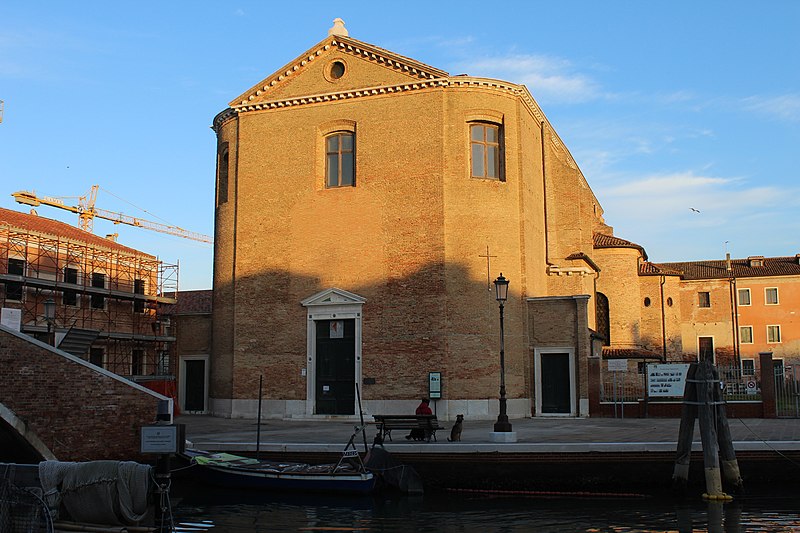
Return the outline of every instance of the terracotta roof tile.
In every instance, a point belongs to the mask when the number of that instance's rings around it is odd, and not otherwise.
[[[680,276],[684,273],[682,271],[668,268],[663,265],[653,263],[649,262],[644,262],[639,265],[639,275],[647,276],[648,275],[669,275]]]
[[[5,226],[26,232],[32,232],[84,243],[93,247],[113,250],[133,255],[142,255],[152,258],[156,257],[117,243],[105,238],[97,236],[65,223],[37,215],[24,213],[0,207],[0,226]]]
[[[602,355],[603,359],[661,359],[662,355],[654,351],[638,347],[628,347],[624,348],[611,346],[604,346],[602,349]]]
[[[618,237],[597,232],[593,233],[593,246],[595,249],[606,248],[629,248],[638,249],[641,253],[644,259],[647,260],[647,256],[646,252],[642,246]]]
[[[168,315],[207,314],[211,314],[212,310],[212,301],[213,291],[210,289],[206,290],[180,291],[165,294],[165,296],[176,298],[177,304],[166,306],[163,309],[163,314]]]
[[[731,272],[728,272],[725,260],[715,260],[671,263],[659,263],[659,267],[682,272],[683,278],[689,280],[712,279],[727,279],[731,275],[736,278],[800,275],[800,263],[797,256],[781,257],[763,258],[763,266],[750,266],[748,259],[731,259]]]

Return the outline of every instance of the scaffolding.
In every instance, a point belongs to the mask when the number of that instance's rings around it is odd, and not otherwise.
[[[21,310],[21,332],[56,345],[72,331],[90,331],[94,340],[81,357],[120,375],[139,381],[154,379],[175,378],[174,361],[170,360],[171,345],[175,340],[170,331],[169,319],[161,316],[161,306],[174,304],[178,288],[178,266],[163,263],[155,257],[109,242],[105,244],[84,242],[66,237],[18,228],[7,224],[0,227],[0,307]],[[49,323],[45,316],[44,307],[47,300],[55,302],[55,316]]]

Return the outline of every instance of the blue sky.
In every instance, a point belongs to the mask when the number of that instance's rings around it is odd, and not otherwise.
[[[0,14],[0,99],[5,101],[4,121],[0,124],[0,207],[24,210],[9,194],[22,189],[52,196],[80,196],[99,183],[98,206],[212,235],[215,139],[209,124],[228,102],[324,38],[335,17],[343,17],[351,36],[456,74],[492,77],[526,84],[584,172],[617,235],[645,246],[651,261],[681,261],[757,255],[775,256],[800,254],[800,164],[800,2],[685,1],[435,2],[190,2],[6,2]],[[181,290],[211,288],[212,246],[96,220],[95,234],[120,233],[119,242],[181,264]],[[38,214],[76,224],[74,214],[41,206]]]

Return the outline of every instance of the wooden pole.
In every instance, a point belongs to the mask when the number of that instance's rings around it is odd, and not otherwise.
[[[259,384],[258,409],[257,433],[256,454],[256,459],[260,459],[260,436],[261,428],[262,406],[262,393],[263,379],[263,375],[264,374],[260,375]]]
[[[720,459],[724,481],[733,488],[735,492],[739,493],[743,492],[743,483],[735,453],[729,424],[726,413],[726,409],[723,397],[721,386],[716,386],[714,395],[716,406],[716,416],[718,432],[718,439]],[[719,375],[717,369],[713,367],[713,376],[715,380],[719,381]]]
[[[687,372],[682,411],[673,477],[673,489],[684,491],[688,483],[690,461],[695,422],[697,415],[697,400],[696,385],[697,363],[692,363]]]
[[[718,383],[714,381],[711,357],[706,357],[700,364],[697,383],[698,409],[698,415],[703,451],[706,492],[703,496],[712,499],[723,498],[725,495],[722,490],[719,462],[717,431],[715,425],[714,387],[718,387]]]

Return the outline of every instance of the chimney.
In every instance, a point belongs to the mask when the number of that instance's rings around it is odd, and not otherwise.
[[[732,269],[731,264],[730,252],[726,253],[726,268],[729,273],[730,273]]]
[[[113,242],[117,242],[118,234],[119,233],[114,233],[112,234],[107,234],[105,238]]]

